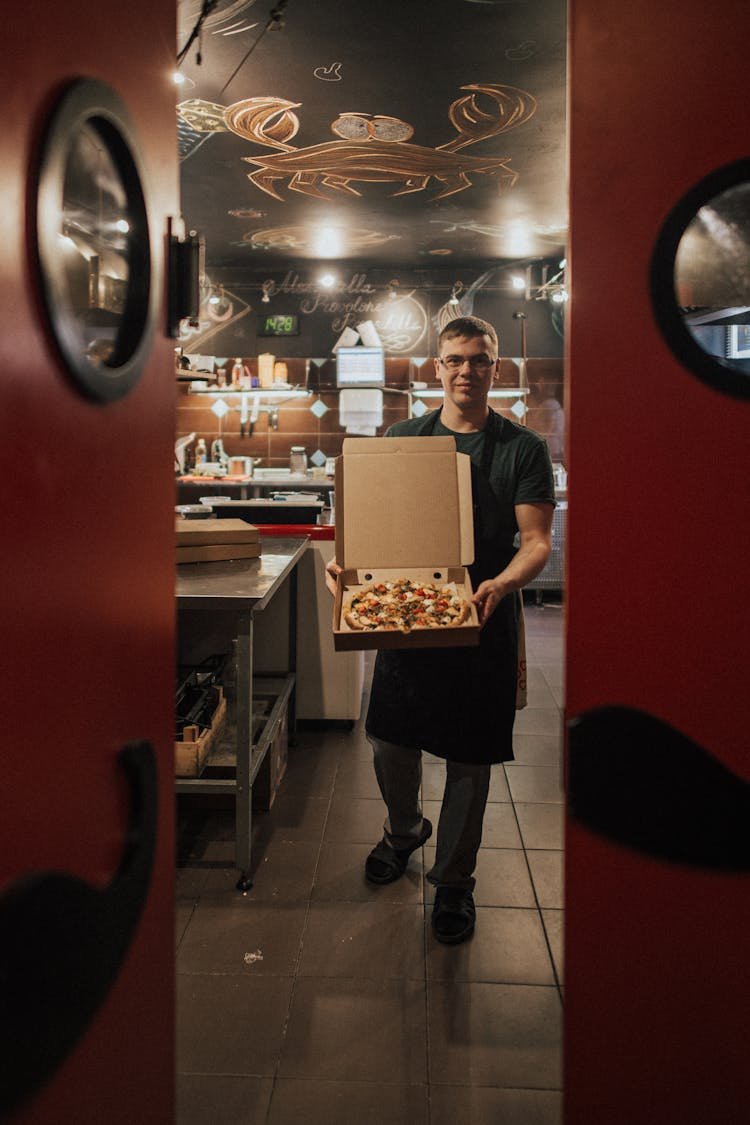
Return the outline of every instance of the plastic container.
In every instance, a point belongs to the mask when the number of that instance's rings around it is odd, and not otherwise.
[[[290,451],[289,466],[290,472],[296,474],[306,474],[308,463],[305,447],[299,446],[292,446]]]

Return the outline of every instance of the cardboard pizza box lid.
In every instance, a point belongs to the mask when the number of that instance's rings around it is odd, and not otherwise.
[[[449,436],[343,439],[342,456],[336,459],[335,474],[336,520],[336,559],[344,568],[413,568],[438,563],[442,566],[469,566],[473,561],[473,523],[470,456],[456,452],[455,440]]]
[[[260,541],[258,528],[241,519],[223,518],[210,518],[203,520],[186,520],[177,518],[175,522],[177,546],[216,544],[229,544],[254,543]]]

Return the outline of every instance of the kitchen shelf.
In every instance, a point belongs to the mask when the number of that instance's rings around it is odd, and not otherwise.
[[[530,394],[529,388],[496,388],[489,391],[489,398],[516,398]],[[444,398],[444,393],[441,388],[431,388],[423,389],[411,388],[410,391],[414,397],[427,398]]]
[[[315,393],[311,390],[297,387],[281,388],[283,387],[263,388],[259,387],[243,388],[210,386],[205,388],[194,388],[189,384],[188,395],[211,395],[215,397],[224,397],[250,395],[277,400],[295,398],[306,398]]]
[[[244,389],[211,387],[195,389],[189,386],[188,393],[192,395],[211,395],[215,397],[250,395],[271,399],[306,398],[319,393],[337,393],[342,389],[334,386],[322,386],[315,390],[296,387],[292,388],[248,388]],[[424,398],[441,398],[445,395],[441,388],[401,388],[388,386],[379,388],[385,393],[408,395]],[[515,398],[528,395],[531,391],[525,387],[512,387],[508,388],[494,388],[489,391],[489,398]]]

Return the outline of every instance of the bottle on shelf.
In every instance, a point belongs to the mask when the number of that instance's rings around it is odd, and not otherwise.
[[[196,444],[195,455],[195,464],[196,466],[207,462],[208,458],[207,455],[207,449],[205,439],[199,438]]]
[[[242,384],[244,373],[242,359],[241,357],[237,357],[232,368],[231,377],[232,387],[240,387]]]

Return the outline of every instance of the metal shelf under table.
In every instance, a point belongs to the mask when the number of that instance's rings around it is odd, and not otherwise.
[[[192,609],[229,611],[233,619],[236,642],[237,676],[236,770],[234,778],[176,778],[176,792],[181,793],[229,793],[235,795],[236,815],[236,863],[241,873],[237,885],[242,891],[250,888],[252,800],[252,786],[272,739],[284,706],[288,708],[290,737],[295,729],[296,636],[297,630],[297,566],[306,549],[308,537],[264,539],[260,558],[207,563],[180,564],[177,568],[176,595],[178,608],[189,613]],[[272,680],[279,688],[279,695],[257,744],[253,746],[253,625],[255,615],[266,607],[288,577],[289,581],[289,623],[288,668]]]

